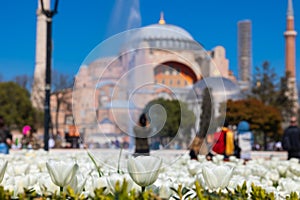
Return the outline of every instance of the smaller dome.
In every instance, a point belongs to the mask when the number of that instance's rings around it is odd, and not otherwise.
[[[192,91],[192,93],[198,97],[202,96],[203,92],[205,88],[211,88],[213,96],[218,98],[220,102],[221,101],[222,101],[230,99],[234,100],[242,98],[242,94],[240,89],[239,86],[230,80],[226,78],[222,77],[209,77],[201,80],[194,84]],[[191,97],[192,95],[193,94],[189,95]]]
[[[99,124],[113,124],[111,120],[107,118],[104,118],[102,121],[101,120]]]

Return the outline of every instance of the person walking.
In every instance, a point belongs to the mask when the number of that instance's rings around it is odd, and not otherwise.
[[[2,116],[0,116],[0,153],[8,154],[12,143],[12,135],[9,130],[6,126],[5,124],[4,117]]]
[[[240,149],[240,158],[245,160],[246,161],[251,159],[251,153],[253,142],[253,134],[251,130],[250,131],[250,126],[248,122],[246,121],[240,121],[237,128],[237,135],[238,145]]]
[[[229,156],[234,155],[234,135],[233,131],[229,128],[229,124],[228,121],[225,121],[223,126],[219,132],[214,133],[214,145],[212,148],[213,154],[219,154],[224,155],[224,158],[228,160]]]
[[[21,140],[22,148],[23,149],[38,149],[39,147],[39,145],[37,139],[34,134],[32,129],[31,126],[27,125],[26,124],[23,128],[22,133],[23,131],[23,136]]]
[[[152,130],[149,125],[149,123],[147,117],[145,113],[142,113],[139,118],[139,122],[137,126],[134,127],[135,139],[135,151],[134,156],[145,155],[149,155],[150,153],[150,149],[148,141],[148,137],[149,137]]]
[[[288,152],[288,159],[295,158],[296,158],[300,159],[300,129],[297,125],[297,118],[293,116],[293,117],[290,118],[290,124],[284,131],[283,137],[282,140],[282,148]]]
[[[199,136],[195,136],[195,138],[194,138],[190,147],[190,151],[189,154],[191,159],[194,160],[198,160],[198,156],[200,152],[201,144],[202,142],[200,137]]]

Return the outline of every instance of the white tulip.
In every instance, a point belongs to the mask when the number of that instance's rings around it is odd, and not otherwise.
[[[277,170],[281,176],[284,176],[286,173],[288,169],[288,166],[284,165],[279,165],[278,167],[277,165]]]
[[[228,186],[228,188],[233,190],[238,186],[242,186],[246,180],[245,177],[238,175],[234,175],[230,180]]]
[[[51,161],[46,162],[46,166],[47,168],[52,181],[55,184],[61,188],[69,184],[75,176],[78,169],[78,164],[76,163],[60,161],[49,160]]]
[[[228,186],[230,180],[233,173],[233,168],[223,165],[219,165],[221,166],[215,166],[212,168],[204,167],[202,171],[203,175],[203,177],[208,188],[212,190],[224,189],[224,188]]]
[[[73,190],[75,194],[80,194],[82,192],[86,182],[87,178],[86,178],[81,174],[77,174],[72,180],[70,184],[70,186]]]
[[[91,196],[94,197],[95,194],[94,193],[95,189],[103,188],[107,188],[108,186],[107,180],[106,177],[102,176],[103,177],[99,177],[98,174],[95,174],[93,177],[92,175],[88,177],[84,189],[85,187],[85,191]],[[107,193],[108,195],[107,189],[104,191],[106,195]]]
[[[188,162],[187,169],[188,167],[188,172],[189,172],[191,176],[193,176],[200,172],[201,172],[201,166],[200,162],[199,162],[195,160],[191,160]]]
[[[197,155],[197,158],[199,162],[205,162],[207,160],[205,155],[199,155],[201,154]]]
[[[40,175],[38,182],[40,189],[43,193],[49,194],[51,193],[55,193],[59,192],[59,190],[60,188],[52,182],[50,177],[49,174],[46,174],[44,173]]]
[[[18,161],[13,163],[15,164],[12,167],[12,172],[14,175],[15,176],[23,176],[29,173],[30,167],[30,165],[29,164],[24,162],[25,161]]]
[[[214,162],[212,163],[219,164],[223,163],[224,157],[224,155],[216,154],[218,155],[213,156],[212,160]]]
[[[16,196],[16,195],[24,192],[24,189],[35,189],[36,191],[37,176],[34,174],[26,174],[28,175],[20,176],[15,176],[14,179],[14,186],[13,190],[14,192],[14,196]]]
[[[154,183],[158,177],[160,168],[162,164],[162,159],[158,157],[148,156],[137,156],[139,157],[129,159],[127,165],[128,171],[131,177],[136,184],[140,185],[144,190],[144,187],[150,185]]]
[[[274,182],[277,182],[279,180],[280,176],[279,172],[275,169],[271,169],[273,170],[268,171],[265,176],[265,178],[270,180]]]
[[[300,164],[296,163],[292,163],[294,164],[290,164],[289,168],[290,172],[291,172],[297,176],[300,176]]]
[[[283,178],[285,179],[280,179],[278,183],[278,188],[277,186],[278,191],[287,192],[285,193],[290,194],[292,192],[296,192],[300,191],[300,184],[296,182],[289,178]]]

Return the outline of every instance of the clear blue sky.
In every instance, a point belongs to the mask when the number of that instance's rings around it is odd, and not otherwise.
[[[272,67],[276,68],[277,74],[282,75],[284,71],[284,39],[283,35],[286,25],[286,18],[287,0],[233,0],[229,1],[219,0],[211,0],[207,1],[197,0],[184,1],[180,0],[140,0],[140,6],[141,22],[143,27],[158,22],[160,12],[164,10],[166,22],[184,28],[199,42],[208,50],[218,45],[224,46],[230,63],[230,68],[237,76],[237,21],[247,19],[252,20],[253,54],[253,67],[262,65],[263,61],[269,61]],[[85,1],[59,0],[58,14],[54,17],[53,26],[53,39],[54,43],[53,60],[53,67],[60,72],[75,75],[84,59],[93,48],[108,37],[113,30],[109,24],[120,14],[113,11],[116,2],[125,1],[127,5],[122,8],[128,9],[130,0],[89,0]],[[35,56],[36,12],[37,0],[10,0],[2,2],[0,9],[0,74],[7,80],[22,74],[33,75]],[[300,33],[300,0],[294,0],[295,29]],[[300,35],[296,39],[297,79],[300,80]],[[118,22],[120,26],[127,23],[125,17]]]

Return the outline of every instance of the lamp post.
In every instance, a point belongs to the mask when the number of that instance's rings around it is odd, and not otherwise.
[[[44,150],[48,151],[49,149],[48,141],[49,139],[49,135],[50,115],[50,102],[51,82],[51,67],[52,47],[51,41],[52,39],[52,17],[57,13],[58,1],[60,0],[55,0],[54,9],[52,11],[50,7],[49,10],[45,10],[43,0],[40,0],[41,9],[41,13],[46,16],[47,26],[46,25],[47,32],[46,30],[47,35],[46,44],[46,69],[45,76],[46,74],[45,81],[45,91],[44,112]]]

